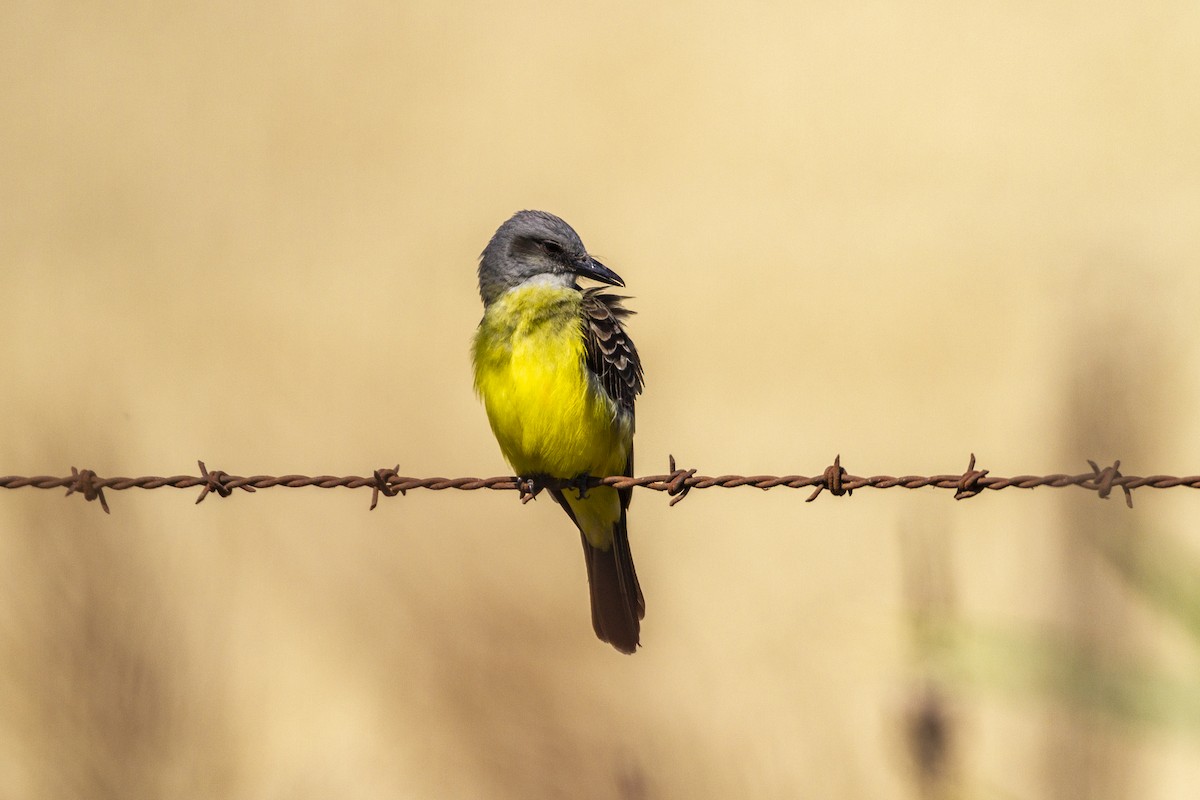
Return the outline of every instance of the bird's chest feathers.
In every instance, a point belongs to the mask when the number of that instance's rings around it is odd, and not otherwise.
[[[476,376],[490,385],[479,389],[511,396],[513,402],[521,401],[530,411],[551,403],[569,402],[569,395],[579,396],[585,392],[584,342],[581,325],[578,291],[532,287],[511,291],[487,310],[476,339]]]
[[[474,345],[475,385],[485,404],[492,427],[508,460],[521,473],[541,472],[566,477],[589,471],[604,471],[624,468],[615,406],[586,368],[579,291],[560,287],[530,286],[511,291],[487,308]]]

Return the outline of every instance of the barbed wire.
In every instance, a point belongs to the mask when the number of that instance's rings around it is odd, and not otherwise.
[[[1106,500],[1114,489],[1122,490],[1128,507],[1133,508],[1132,490],[1142,488],[1200,488],[1200,475],[1181,477],[1164,475],[1130,476],[1121,474],[1119,460],[1103,468],[1089,459],[1090,473],[991,477],[988,470],[977,469],[973,453],[964,473],[923,476],[855,476],[842,468],[839,454],[831,465],[815,476],[791,475],[698,475],[696,469],[677,469],[673,455],[669,460],[669,472],[660,475],[589,477],[567,480],[539,477],[445,478],[441,477],[419,478],[400,476],[397,467],[374,470],[371,476],[294,475],[272,476],[262,475],[240,476],[209,469],[199,460],[200,475],[125,477],[101,477],[92,470],[71,468],[71,476],[0,476],[0,489],[66,489],[66,496],[81,494],[86,501],[98,500],[105,513],[111,513],[103,490],[178,488],[202,488],[196,504],[213,494],[226,498],[238,489],[248,492],[269,488],[370,488],[372,492],[371,510],[376,509],[380,496],[393,497],[415,489],[444,490],[517,490],[525,503],[547,488],[583,492],[602,485],[621,489],[642,488],[669,493],[673,507],[693,489],[750,487],[765,490],[775,488],[813,488],[806,502],[813,502],[824,490],[836,496],[851,495],[856,488],[954,489],[954,500],[971,498],[986,490],[1080,487]]]

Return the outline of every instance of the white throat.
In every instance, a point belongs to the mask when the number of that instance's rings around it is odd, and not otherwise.
[[[570,273],[539,273],[528,278],[513,288],[517,289],[538,286],[547,286],[557,288],[577,288],[576,280],[576,276]]]

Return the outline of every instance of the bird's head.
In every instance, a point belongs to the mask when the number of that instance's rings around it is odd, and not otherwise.
[[[536,276],[559,276],[565,285],[574,285],[576,277],[585,277],[608,285],[624,286],[623,279],[589,255],[577,233],[564,220],[548,212],[526,210],[517,213],[500,226],[482,253],[478,270],[480,294],[486,306],[506,291]]]

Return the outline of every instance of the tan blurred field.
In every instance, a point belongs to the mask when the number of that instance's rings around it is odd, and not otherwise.
[[[626,280],[648,383],[639,407],[638,473],[665,472],[669,454],[704,473],[818,473],[838,454],[855,475],[961,472],[971,451],[996,475],[1086,471],[1088,458],[1138,474],[1200,474],[1200,353],[1195,336],[1200,290],[1200,10],[1196,2],[1012,4],[443,4],[50,4],[13,1],[0,8],[0,359],[4,371],[0,475],[67,474],[72,465],[105,475],[194,474],[197,459],[234,474],[364,474],[395,463],[409,476],[507,474],[471,385],[467,346],[481,312],[473,268],[494,227],[521,207],[558,212]],[[956,504],[945,491],[866,491],[804,504],[807,491],[699,490],[671,509],[659,493],[636,493],[630,531],[648,606],[639,654],[624,658],[592,638],[578,537],[556,506],[495,492],[410,492],[368,513],[369,492],[272,489],[194,504],[195,491],[108,492],[111,516],[79,498],[29,489],[0,493],[0,796],[7,798],[1187,798],[1200,782],[1200,574],[1200,493],[1138,490],[1134,511],[1081,490],[1007,490]]]

